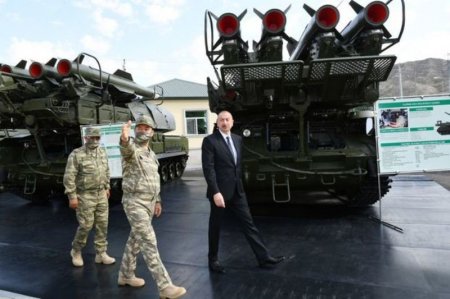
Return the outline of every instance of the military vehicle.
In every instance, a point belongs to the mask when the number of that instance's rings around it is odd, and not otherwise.
[[[437,127],[436,131],[441,135],[446,135],[450,134],[450,122],[443,122],[440,120],[438,120],[435,126],[437,126]],[[444,112],[448,115],[450,115],[450,113]]]
[[[247,41],[242,40],[240,23],[246,14],[247,10],[238,15],[228,12],[217,16],[212,12],[206,10],[204,22],[206,54],[215,70],[218,82],[207,79],[210,111],[217,113],[222,110],[229,110],[234,116],[234,133],[242,135],[244,144],[243,167],[243,179],[250,203],[268,202],[287,203],[329,203],[338,200],[349,206],[366,206],[374,203],[389,191],[391,180],[387,175],[381,175],[378,181],[376,142],[374,131],[374,103],[379,97],[379,82],[386,80],[396,60],[396,56],[380,54],[401,40],[405,19],[403,0],[398,4],[402,14],[398,37],[394,38],[384,25],[389,16],[388,4],[375,0],[364,7],[354,1],[349,2],[357,15],[339,33],[336,27],[340,18],[339,10],[334,5],[324,5],[316,10],[305,4],[303,8],[312,17],[298,41],[285,32],[288,10],[272,9],[264,13],[253,9],[262,21],[262,33],[258,42],[254,41],[250,51]],[[289,56],[288,60],[283,60],[283,46],[284,42]]]
[[[32,201],[47,201],[49,193],[63,190],[62,181],[67,158],[71,151],[82,145],[81,126],[85,125],[122,123],[135,119],[141,115],[149,115],[155,123],[155,132],[151,144],[159,160],[161,178],[163,182],[180,177],[183,173],[188,157],[188,141],[186,137],[163,134],[175,130],[175,122],[172,114],[161,106],[161,100],[154,101],[158,94],[156,90],[138,85],[133,80],[131,74],[119,69],[113,75],[102,71],[99,61],[94,57],[86,53],[81,53],[74,61],[53,58],[45,64],[33,62],[26,69],[27,61],[21,61],[15,66],[1,64],[0,69],[0,130],[0,190],[11,190]],[[120,194],[120,178],[112,180],[112,185],[119,191],[112,194]],[[84,58],[92,58],[98,68],[83,64]]]

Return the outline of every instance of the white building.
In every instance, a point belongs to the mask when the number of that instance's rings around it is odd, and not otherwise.
[[[207,85],[178,79],[174,79],[163,82],[150,86],[150,88],[155,88],[157,93],[162,92],[162,106],[169,110],[174,116],[176,124],[176,130],[166,133],[172,135],[183,135],[189,138],[189,148],[193,150],[201,148],[202,141],[205,136],[211,133],[217,116],[215,113],[210,112],[208,100]]]

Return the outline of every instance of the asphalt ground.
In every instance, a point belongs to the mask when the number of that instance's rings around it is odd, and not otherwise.
[[[415,175],[399,175],[394,177],[392,188],[379,204],[363,209],[348,209],[344,207],[299,207],[285,206],[261,215],[254,214],[255,223],[274,255],[284,254],[288,259],[273,269],[260,269],[246,241],[231,215],[226,216],[222,233],[220,258],[227,271],[225,275],[210,273],[207,266],[207,226],[210,206],[205,198],[206,185],[201,170],[200,151],[192,153],[185,173],[181,179],[162,186],[163,215],[154,221],[161,257],[175,283],[185,286],[189,292],[182,298],[210,299],[233,298],[237,299],[312,298],[380,299],[415,298],[450,298],[450,241],[450,194],[448,190],[449,172],[430,173]],[[140,299],[157,297],[156,287],[142,258],[138,258],[137,276],[143,277],[148,283],[142,288],[117,287],[117,278],[120,260],[129,232],[129,226],[120,203],[111,206],[108,238],[110,255],[117,259],[117,263],[109,266],[95,264],[92,233],[83,254],[85,266],[81,268],[72,267],[69,254],[70,246],[77,224],[74,211],[69,209],[64,198],[54,198],[46,205],[35,205],[10,193],[0,193],[0,291],[0,298],[25,298],[20,295],[49,299],[96,298]],[[402,233],[391,226],[403,229]]]
[[[254,215],[255,222],[273,255],[286,255],[287,260],[271,270],[260,268],[232,215],[226,215],[221,238],[220,260],[228,272],[224,275],[209,273],[207,265],[207,232],[209,205],[205,197],[206,186],[200,170],[190,166],[181,179],[162,186],[163,215],[153,221],[161,257],[174,282],[187,288],[185,299],[243,299],[308,298],[385,299],[410,298],[415,299],[450,298],[450,241],[450,192],[424,175],[399,175],[394,177],[392,188],[382,203],[365,209],[350,209],[342,207],[283,207],[263,216]],[[91,236],[83,253],[85,267],[73,268],[69,254],[70,246],[77,224],[74,211],[68,208],[65,200],[54,198],[46,205],[38,206],[9,193],[0,193],[0,290],[37,298],[130,299],[157,298],[157,289],[143,260],[139,256],[136,275],[144,278],[148,283],[142,288],[117,287],[117,278],[119,265],[130,229],[121,204],[111,205],[108,239],[108,253],[118,260],[115,265],[99,265],[94,263],[95,254]],[[387,224],[403,229],[403,233],[372,219],[377,217]]]
[[[450,191],[450,171],[444,171],[440,172],[426,173],[425,175],[433,180],[445,188]]]

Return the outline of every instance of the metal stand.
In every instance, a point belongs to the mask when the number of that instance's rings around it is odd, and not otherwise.
[[[373,221],[383,225],[387,227],[392,229],[401,233],[403,233],[403,229],[392,224],[381,220],[381,219],[378,218],[373,216],[369,216],[368,218]]]
[[[382,220],[382,202],[381,189],[380,168],[380,156],[378,146],[378,138],[379,138],[377,129],[375,129],[375,136],[377,145],[376,148],[377,161],[376,165],[377,169],[378,189],[379,205],[379,218],[378,218],[374,216],[369,216],[368,218],[373,221],[385,226],[398,232],[403,233],[403,229],[390,223],[383,221]],[[379,118],[375,117],[375,124],[378,124],[378,119]],[[375,115],[378,115],[378,112],[376,112]]]
[[[382,220],[382,206],[381,189],[380,174],[379,171],[377,176],[378,178],[378,186],[379,206],[379,218],[378,218],[374,216],[369,216],[368,218],[373,221],[385,226],[398,232],[403,233],[403,229],[390,223],[383,221]]]

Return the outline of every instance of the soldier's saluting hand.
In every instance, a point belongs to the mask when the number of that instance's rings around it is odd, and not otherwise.
[[[123,142],[127,142],[129,139],[129,137],[131,129],[131,120],[130,120],[122,126],[122,130],[121,137],[120,137]]]

